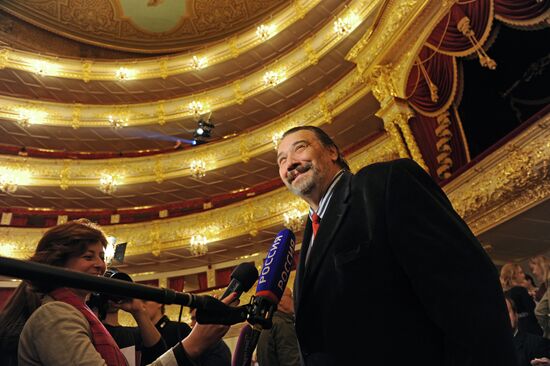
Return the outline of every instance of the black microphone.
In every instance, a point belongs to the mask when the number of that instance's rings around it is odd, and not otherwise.
[[[251,364],[252,354],[256,346],[262,330],[271,328],[273,315],[282,296],[287,284],[294,260],[295,240],[295,235],[290,229],[283,229],[276,237],[266,257],[259,277],[255,295],[251,301],[248,318],[247,320],[252,326],[251,332],[246,335],[246,340],[243,352],[242,363],[233,365],[234,366],[248,366]]]
[[[205,313],[211,314],[213,319],[217,321],[215,324],[233,325],[244,321],[247,315],[242,313],[242,309],[227,306],[219,300],[211,296],[205,295],[197,295],[179,292],[170,289],[153,287],[101,276],[95,276],[85,273],[73,271],[62,268],[34,262],[0,257],[0,275],[9,276],[37,282],[46,281],[57,284],[61,287],[66,287],[84,289],[92,291],[131,298],[136,298],[153,301],[164,304],[177,304],[200,309]]]
[[[226,290],[221,297],[222,300],[234,292],[238,293],[234,300],[239,298],[242,293],[248,291],[256,281],[258,277],[258,272],[255,266],[251,263],[246,262],[238,265],[233,271],[231,275],[232,279]],[[226,321],[230,321],[234,324],[245,321],[248,316],[248,311],[249,305],[238,307],[232,307],[224,316],[229,318],[225,320],[219,317],[222,313],[219,311],[205,311],[201,309],[197,309],[196,314],[196,319],[199,324],[222,324],[221,322]]]
[[[221,300],[230,295],[231,293],[235,292],[237,293],[236,300],[241,296],[243,292],[247,292],[251,288],[258,278],[258,271],[253,263],[245,262],[240,264],[235,268],[231,274],[231,280],[227,288],[220,298]]]
[[[250,366],[250,361],[245,365],[244,361],[246,352],[250,347],[251,338],[252,334],[252,327],[248,324],[245,323],[240,332],[235,349],[232,360],[232,366]]]

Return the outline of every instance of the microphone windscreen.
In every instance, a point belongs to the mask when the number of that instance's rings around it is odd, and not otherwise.
[[[239,335],[233,356],[232,361],[232,366],[243,366],[245,359],[252,359],[247,354],[249,351],[250,345],[248,344],[251,340],[252,332],[252,327],[248,324],[244,324]],[[246,366],[250,365],[249,362]]]
[[[276,304],[279,302],[285,289],[294,261],[295,237],[294,233],[288,229],[283,229],[277,235],[268,253],[259,276],[256,292],[256,296],[264,297]]]
[[[259,273],[254,264],[250,262],[245,262],[238,265],[233,271],[230,278],[238,280],[241,284],[243,292],[247,292],[251,288],[258,278]]]

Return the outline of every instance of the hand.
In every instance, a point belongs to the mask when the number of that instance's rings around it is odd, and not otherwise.
[[[182,344],[186,352],[190,358],[195,359],[199,357],[204,351],[208,349],[221,340],[223,336],[227,333],[231,326],[210,324],[202,324],[196,323],[192,329],[191,333],[186,338],[182,340]],[[239,301],[236,297],[236,293],[232,293],[221,301],[226,304],[234,306],[238,305]]]
[[[143,300],[139,299],[128,299],[128,301],[118,302],[114,303],[116,302],[109,301],[112,306],[130,313],[135,316],[135,315],[142,314],[146,312],[145,303]]]
[[[550,359],[546,358],[547,357],[544,357],[540,358],[536,358],[532,360],[530,362],[532,366],[549,366],[550,364]]]

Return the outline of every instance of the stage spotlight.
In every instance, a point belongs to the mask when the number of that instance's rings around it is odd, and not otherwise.
[[[212,137],[211,136],[212,128],[216,127],[213,124],[206,121],[201,118],[198,122],[198,126],[195,131],[193,135],[194,139],[195,137],[196,144],[204,143],[205,141],[201,139]]]

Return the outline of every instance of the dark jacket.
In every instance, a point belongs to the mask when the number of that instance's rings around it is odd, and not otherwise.
[[[300,366],[300,355],[296,333],[294,326],[294,318],[293,314],[285,313],[281,311],[275,311],[273,318],[273,324],[271,329],[262,330],[257,346],[257,359],[260,366]]]
[[[536,358],[540,358],[545,357],[550,358],[550,341],[540,336],[532,334],[519,330],[514,337],[514,343],[517,353],[519,361],[519,366],[531,366],[530,361]]]
[[[401,159],[392,162],[375,164],[363,168],[355,176],[346,172],[338,183],[320,226],[306,268],[304,262],[312,231],[309,219],[306,226],[295,284],[296,329],[305,365],[342,365],[348,362],[377,365],[470,366],[516,366],[511,327],[496,268],[468,227],[456,212],[439,186],[413,160]]]

